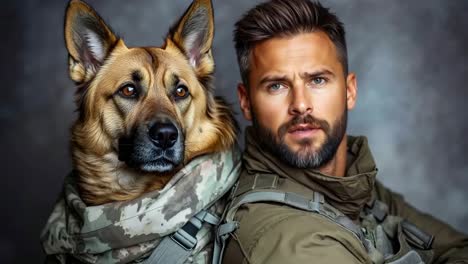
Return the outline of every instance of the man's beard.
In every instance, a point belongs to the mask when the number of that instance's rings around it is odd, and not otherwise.
[[[269,129],[260,125],[253,112],[252,121],[254,129],[260,144],[274,155],[290,166],[303,169],[307,168],[316,169],[321,167],[331,161],[335,155],[338,148],[346,132],[347,120],[347,110],[346,107],[343,113],[334,123],[332,127],[324,120],[318,119],[310,115],[302,116],[297,116],[279,127],[277,136]],[[291,127],[300,124],[308,124],[314,127],[320,127],[324,132],[326,137],[324,143],[317,149],[313,149],[313,139],[303,139],[298,143],[301,145],[299,150],[295,152],[285,143],[285,136]]]

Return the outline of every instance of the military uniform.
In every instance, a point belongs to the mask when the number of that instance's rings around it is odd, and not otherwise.
[[[75,180],[76,175],[71,175],[66,178],[62,194],[55,206],[41,235],[42,245],[47,256],[47,263],[143,263],[177,263],[207,263],[211,261],[214,221],[210,221],[206,216],[215,216],[223,211],[225,202],[222,198],[231,188],[238,179],[240,168],[240,154],[237,148],[229,151],[198,157],[187,164],[182,170],[178,172],[162,190],[148,193],[137,199],[129,201],[109,203],[97,206],[86,206],[80,197],[76,187]],[[170,254],[175,255],[177,245],[171,244],[175,237],[168,238],[186,226],[188,232],[195,230],[193,248],[188,251],[187,259],[167,260],[175,256],[164,256]],[[154,255],[155,249],[160,247],[164,242],[169,242],[159,255]],[[200,212],[207,213],[200,216]],[[149,257],[154,260],[147,261]]]
[[[233,223],[225,225],[233,227],[223,254],[223,263],[229,264],[240,263],[393,263],[468,263],[468,237],[429,215],[420,212],[405,202],[402,196],[392,192],[376,181],[377,170],[365,137],[348,137],[347,173],[345,177],[334,177],[310,170],[303,170],[289,167],[258,145],[251,129],[246,132],[246,148],[243,158],[243,170],[240,177],[240,182],[233,194],[233,203],[243,204],[234,210]],[[326,209],[324,213],[310,208],[321,206]],[[248,193],[251,200],[257,202],[251,203],[244,203]],[[279,189],[282,199],[276,198]],[[221,233],[226,237],[229,232],[223,232],[221,227]],[[314,197],[313,193],[323,195]],[[381,206],[379,211],[375,203]],[[310,201],[308,205],[302,201]],[[270,196],[264,196],[267,191]]]

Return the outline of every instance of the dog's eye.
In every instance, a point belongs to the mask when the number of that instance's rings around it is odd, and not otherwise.
[[[136,96],[137,94],[137,90],[134,86],[130,85],[126,85],[120,89],[119,92],[122,96],[129,98],[132,98]]]
[[[186,98],[189,94],[188,88],[184,85],[179,85],[175,90],[175,99],[181,99]]]

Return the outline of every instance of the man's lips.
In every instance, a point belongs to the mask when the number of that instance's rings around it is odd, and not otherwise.
[[[312,132],[312,131],[320,129],[320,128],[321,127],[308,124],[302,124],[293,126],[289,129],[288,128],[288,133],[295,133],[308,132]]]
[[[295,125],[291,127],[288,131],[288,135],[295,141],[297,140],[308,139],[312,137],[322,129],[318,126],[309,124],[302,124],[298,125]]]

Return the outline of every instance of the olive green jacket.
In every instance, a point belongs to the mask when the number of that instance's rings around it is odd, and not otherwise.
[[[243,171],[240,177],[251,177],[257,173],[276,173],[280,178],[288,178],[297,183],[294,191],[304,195],[309,189],[323,193],[327,202],[344,213],[353,220],[357,219],[365,204],[373,196],[388,205],[390,215],[396,215],[408,220],[424,231],[435,236],[433,244],[433,263],[468,263],[468,237],[429,215],[422,213],[405,202],[402,196],[391,191],[375,180],[377,170],[365,137],[348,137],[348,164],[346,177],[338,177],[328,176],[316,171],[308,172],[288,167],[260,147],[248,130],[243,163]],[[257,203],[244,205],[236,214],[236,219],[239,223],[239,228],[228,242],[222,262],[228,264],[239,263],[267,263],[271,264],[296,263],[372,263],[362,243],[354,234],[323,216],[282,205],[270,203]]]

